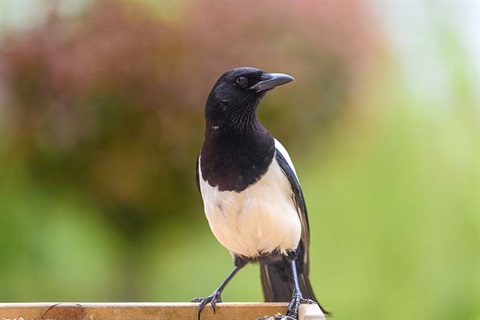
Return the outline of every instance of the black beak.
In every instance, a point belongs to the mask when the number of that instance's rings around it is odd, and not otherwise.
[[[268,73],[264,74],[265,79],[259,82],[248,89],[254,90],[258,92],[269,90],[281,85],[288,83],[295,80],[292,76],[285,74],[277,73],[273,73],[269,74]]]

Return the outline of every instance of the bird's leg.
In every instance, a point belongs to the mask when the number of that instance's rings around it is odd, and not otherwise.
[[[200,320],[202,309],[209,303],[210,303],[215,314],[215,307],[218,302],[222,302],[221,298],[221,294],[224,289],[229,282],[235,275],[239,270],[245,266],[246,262],[237,258],[235,262],[235,267],[231,273],[228,276],[214,292],[210,295],[204,298],[196,298],[192,299],[192,302],[199,302],[198,309],[198,320]]]
[[[287,317],[292,317],[290,318],[298,319],[298,310],[300,304],[313,304],[317,302],[309,299],[304,299],[299,286],[298,277],[296,266],[296,262],[297,254],[295,250],[287,251],[287,258],[291,265],[292,274],[293,278],[294,286],[294,291],[292,295],[292,299],[289,304],[287,308]]]

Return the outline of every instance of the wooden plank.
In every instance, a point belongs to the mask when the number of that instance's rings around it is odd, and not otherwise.
[[[192,303],[0,303],[0,320],[155,320],[186,319],[197,320],[197,303]],[[201,320],[234,320],[255,319],[285,313],[287,303],[219,303],[216,307],[216,313],[214,314],[211,306],[207,306],[202,313]],[[314,305],[300,305],[299,320],[321,320],[325,319],[318,306]]]

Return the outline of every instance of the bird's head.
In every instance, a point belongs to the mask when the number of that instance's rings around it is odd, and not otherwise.
[[[255,112],[256,108],[266,92],[278,86],[285,84],[294,80],[294,78],[288,75],[279,73],[268,73],[261,70],[249,67],[242,67],[225,72],[217,81],[211,91],[207,100],[206,105],[205,114],[207,122],[207,126],[211,126],[215,130],[226,127],[231,128],[242,129],[246,128],[254,122],[256,118]]]

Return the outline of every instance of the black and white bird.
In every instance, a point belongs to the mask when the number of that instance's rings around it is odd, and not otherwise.
[[[234,261],[234,269],[221,285],[207,298],[195,298],[192,302],[199,302],[198,319],[205,305],[210,303],[215,311],[216,302],[221,302],[221,293],[227,284],[241,268],[250,262],[259,262],[261,271],[261,279],[266,302],[289,302],[286,315],[292,318],[297,318],[299,305],[303,303],[312,303],[316,300],[308,277],[309,271],[309,227],[305,202],[293,164],[285,148],[262,125],[257,118],[256,109],[266,92],[278,86],[291,82],[295,79],[287,74],[269,73],[254,68],[244,67],[227,71],[216,82],[208,97],[205,110],[206,126],[204,143],[197,161],[197,185],[203,199],[205,213],[212,232],[219,242],[230,251]]]

